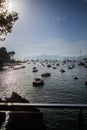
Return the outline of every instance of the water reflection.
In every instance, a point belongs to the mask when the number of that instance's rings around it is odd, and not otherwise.
[[[16,78],[14,71],[9,71],[6,73],[5,74],[2,80],[3,84],[6,85],[13,83],[15,83],[17,79]]]
[[[15,85],[18,79],[18,77],[16,73],[14,73],[16,72],[12,70],[8,70],[3,72],[2,73],[0,76],[1,76],[0,79],[1,77],[0,84],[1,82],[0,87],[1,85],[0,90],[1,94],[0,92],[0,97],[3,98],[7,97],[11,95],[12,91],[17,90],[18,92],[17,87],[15,89]]]

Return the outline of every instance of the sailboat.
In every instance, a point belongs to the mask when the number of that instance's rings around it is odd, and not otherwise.
[[[79,61],[78,65],[82,66],[86,64],[82,61],[82,50],[80,50],[80,63]]]

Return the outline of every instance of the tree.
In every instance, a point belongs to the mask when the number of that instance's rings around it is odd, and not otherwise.
[[[9,56],[6,48],[5,47],[1,47],[0,50],[0,68],[3,67],[4,63],[8,62],[10,60],[10,56]]]
[[[0,68],[4,66],[6,62],[7,63],[12,62],[13,61],[13,57],[15,54],[15,52],[13,51],[7,52],[7,49],[5,47],[1,47],[0,50]]]
[[[8,51],[8,55],[9,55],[12,60],[15,54],[15,52],[14,51],[10,51],[9,53]]]
[[[18,13],[13,11],[14,12],[9,12],[8,8],[9,4],[9,1],[7,0],[0,0],[0,40],[3,41],[5,40],[8,33],[11,33],[14,23],[18,20]]]

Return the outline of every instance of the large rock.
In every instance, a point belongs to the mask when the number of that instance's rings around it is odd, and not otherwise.
[[[6,126],[6,129],[9,130],[19,130],[19,129],[23,130],[27,129],[25,130],[34,130],[32,129],[36,130],[34,129],[42,130],[46,130],[46,128],[43,118],[43,116],[39,109],[38,109],[34,107],[31,108],[31,107],[24,113],[19,112],[21,113],[9,113],[10,117],[8,120],[8,122]],[[25,99],[21,97],[21,96],[14,92],[13,92],[11,97],[10,98],[6,98],[6,101],[9,102],[15,102],[19,103],[17,102],[21,103],[19,102],[24,103],[30,103]]]

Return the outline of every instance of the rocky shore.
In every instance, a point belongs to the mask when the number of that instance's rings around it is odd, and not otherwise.
[[[26,108],[26,111],[28,111],[28,113],[26,112],[24,113],[20,111],[16,113],[12,112],[9,113],[9,117],[6,127],[5,125],[6,129],[7,130],[17,130],[21,129],[22,130],[27,129],[32,130],[32,129],[36,130],[34,129],[42,130],[46,130],[46,126],[43,119],[43,115],[40,111],[40,110],[34,107],[32,107],[27,110]],[[12,96],[8,98],[4,98],[7,100],[3,101],[4,100],[0,99],[0,102],[10,102],[25,103],[30,103],[24,98],[23,98],[15,92],[12,92]],[[6,118],[6,116],[5,112],[0,112],[0,126],[2,125]]]

